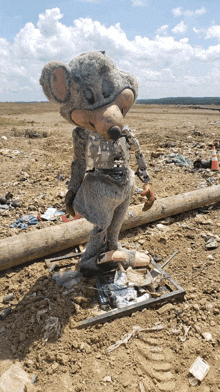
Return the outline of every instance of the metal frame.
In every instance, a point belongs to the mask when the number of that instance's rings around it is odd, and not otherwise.
[[[122,308],[118,309],[118,308],[107,311],[104,314],[86,319],[79,324],[78,324],[77,328],[84,328],[93,326],[93,325],[105,323],[120,317],[128,316],[136,311],[140,311],[146,308],[167,302],[177,299],[184,300],[185,291],[169,274],[164,271],[162,267],[157,264],[156,262],[152,261],[152,263],[159,272],[175,287],[174,291],[169,287],[172,292],[164,294],[157,298],[152,298],[141,302],[126,306]],[[100,290],[100,286],[98,282],[97,287],[99,290],[99,298],[102,305],[104,304],[104,294]],[[99,282],[99,279],[96,280]]]

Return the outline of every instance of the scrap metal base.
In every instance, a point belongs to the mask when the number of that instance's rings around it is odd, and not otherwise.
[[[169,302],[176,299],[180,300],[184,300],[185,291],[174,279],[159,266],[156,262],[152,261],[152,263],[159,272],[166,279],[168,284],[162,287],[162,291],[166,290],[166,294],[163,294],[159,297],[155,298],[151,298],[147,300],[126,306],[122,308],[118,309],[118,308],[110,310],[98,316],[93,317],[86,319],[79,324],[78,324],[77,328],[84,328],[99,324],[105,323],[120,317],[128,316],[136,311],[140,311],[146,308],[160,304],[165,302]],[[107,304],[107,300],[103,290],[102,289],[102,280],[106,282],[106,278],[104,274],[101,276],[96,276],[96,283],[98,290],[99,295],[99,299],[101,306],[105,305]],[[174,286],[174,291],[173,289],[169,286]]]

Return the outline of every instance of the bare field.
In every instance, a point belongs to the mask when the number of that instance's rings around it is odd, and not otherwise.
[[[93,281],[84,281],[79,290],[68,294],[65,289],[56,285],[43,259],[37,262],[0,272],[0,313],[9,305],[3,304],[3,297],[14,292],[14,298],[11,303],[12,312],[0,322],[0,377],[14,361],[19,361],[30,376],[36,375],[36,381],[31,391],[40,392],[76,392],[121,391],[137,392],[180,391],[216,392],[220,390],[220,203],[185,213],[124,232],[119,240],[130,249],[146,250],[162,259],[163,263],[177,249],[178,253],[164,269],[186,290],[185,302],[176,303],[162,314],[157,308],[134,313],[131,317],[127,317],[83,330],[76,329],[77,323],[100,312]],[[71,126],[59,114],[57,106],[50,103],[0,103],[0,197],[10,197],[18,202],[18,207],[7,210],[0,210],[0,240],[24,232],[17,228],[10,228],[11,223],[27,214],[40,215],[50,206],[65,211],[64,197],[69,177],[72,154]],[[196,159],[209,160],[211,156],[211,148],[214,143],[220,160],[220,116],[218,111],[196,109],[179,106],[135,105],[128,115],[126,124],[136,132],[146,159],[157,199],[219,184],[220,172],[213,172],[207,169],[193,170],[193,163]],[[198,355],[209,363],[210,370],[205,379],[195,387],[190,384],[189,369]],[[151,327],[156,323],[163,323],[163,330],[155,332],[142,332],[131,338],[128,343],[107,354],[107,348],[132,330],[137,325],[143,328]],[[58,317],[62,327],[61,335],[44,342],[45,326],[49,317]],[[55,222],[40,221],[36,226],[29,226],[26,231],[36,231],[45,227],[63,223],[60,218]],[[172,154],[180,155],[192,162],[191,166],[180,166],[172,162]],[[208,250],[206,245],[209,238],[216,242],[216,247]],[[144,201],[136,192],[131,203],[136,204]],[[63,268],[69,264],[69,259],[56,263]],[[209,342],[204,337],[206,332],[211,333],[212,338]],[[137,179],[137,187],[141,189],[142,183]],[[133,156],[130,163],[135,170]]]

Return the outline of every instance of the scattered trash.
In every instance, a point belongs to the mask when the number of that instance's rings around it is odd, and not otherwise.
[[[207,332],[204,332],[200,334],[202,335],[202,336],[205,340],[214,344],[215,342],[213,338],[211,333]]]
[[[186,158],[179,154],[175,153],[167,155],[165,155],[165,162],[168,163],[174,163],[180,166],[181,167],[188,166],[186,167],[191,167],[192,165],[191,161],[187,158]]]
[[[17,200],[12,200],[13,195],[9,193],[12,197],[6,197],[8,194],[4,197],[0,197],[0,210],[3,209],[1,210],[13,209],[19,207],[20,207],[19,201]]]
[[[182,329],[184,333],[184,335],[179,338],[181,342],[185,342],[187,338],[189,331],[191,327],[192,326],[187,326],[183,324],[182,327]]]
[[[39,220],[36,216],[30,215],[26,215],[21,218],[13,222],[10,226],[12,228],[21,228],[23,230],[27,229],[28,226],[32,225],[36,225],[39,221]]]
[[[2,302],[5,304],[6,304],[13,300],[15,297],[14,293],[11,293],[7,295],[3,298]]]
[[[31,384],[32,383],[34,385],[37,379],[37,375],[35,373],[32,378]]]
[[[198,379],[201,382],[205,377],[208,373],[210,369],[210,367],[207,362],[205,362],[199,355],[192,365],[189,370],[189,372],[193,375],[197,382]]]
[[[1,149],[0,151],[0,155],[2,155],[10,158],[14,158],[18,155],[21,154],[21,151],[17,150]]]
[[[193,163],[195,169],[203,168],[207,168],[211,169],[211,160],[207,161],[202,161],[201,159],[197,159],[194,163],[194,165]]]
[[[165,328],[163,324],[155,324],[153,327],[149,328],[143,328],[139,326],[135,326],[133,327],[131,332],[127,334],[124,335],[121,340],[119,340],[114,344],[107,348],[107,354],[109,354],[114,350],[116,349],[122,345],[126,345],[130,339],[132,337],[138,335],[139,332],[151,332],[160,331]]]
[[[64,215],[62,215],[62,221],[65,222],[69,222],[73,220],[76,220],[82,218],[82,216],[80,214],[76,213],[74,217],[75,218],[69,219]]]
[[[8,140],[8,139],[4,134],[2,137],[3,140]]]
[[[11,311],[11,307],[9,305],[9,307],[3,310],[0,314],[0,318],[3,319],[7,317]]]
[[[49,339],[56,338],[61,335],[61,324],[58,318],[56,317],[50,316],[45,326],[44,330],[45,330],[44,336],[44,340],[46,343]]]
[[[66,179],[59,173],[58,173],[56,177],[58,180],[63,181]]]
[[[74,286],[78,284],[82,280],[83,276],[81,273],[75,270],[65,270],[67,271],[62,271],[56,272],[52,275],[52,279],[56,279],[55,280],[58,285],[66,287],[67,289],[71,289]]]
[[[56,220],[57,217],[63,215],[65,215],[65,212],[61,211],[59,211],[55,208],[51,207],[49,207],[44,214],[41,215],[41,217],[42,219],[50,221],[51,220]]]
[[[120,309],[121,308],[125,306],[129,305],[136,302],[137,296],[137,291],[132,287],[126,287],[128,288],[120,289],[115,289],[110,290],[111,292],[111,298],[113,306],[115,306]]]
[[[212,250],[218,248],[218,243],[214,238],[210,238],[206,243],[206,249],[208,250]]]

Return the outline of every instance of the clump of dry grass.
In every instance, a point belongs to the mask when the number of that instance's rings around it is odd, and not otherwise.
[[[46,138],[50,136],[50,134],[48,131],[42,130],[44,131],[39,130],[37,131],[33,129],[19,129],[15,127],[14,126],[11,130],[12,133],[14,137],[18,137],[35,138]]]

